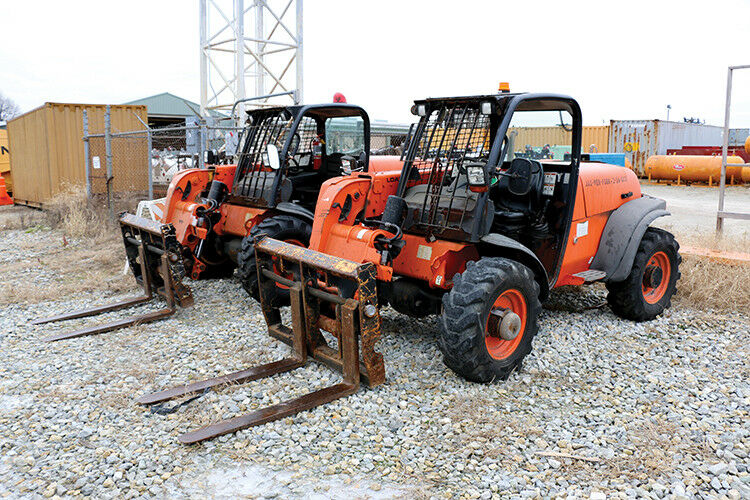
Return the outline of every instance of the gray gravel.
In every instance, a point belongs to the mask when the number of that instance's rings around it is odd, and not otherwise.
[[[177,435],[196,426],[286,399],[340,380],[340,375],[316,364],[274,378],[212,392],[168,416],[155,415],[133,403],[136,396],[191,379],[207,377],[285,356],[289,348],[267,337],[259,308],[233,280],[192,283],[197,304],[168,320],[93,337],[50,344],[41,343],[42,337],[86,323],[82,319],[62,325],[30,326],[27,320],[93,304],[101,300],[91,295],[64,297],[53,303],[0,306],[0,496],[32,498],[79,495],[97,498],[170,497],[253,497],[382,498],[415,497],[518,498],[555,497],[750,498],[750,317],[676,308],[651,323],[636,324],[618,319],[603,303],[604,291],[598,287],[557,292],[542,315],[540,333],[523,369],[506,382],[480,386],[459,379],[443,365],[436,345],[437,321],[411,319],[385,308],[380,349],[386,358],[387,384],[280,421],[191,447],[178,444]],[[0,255],[5,262],[25,258],[17,243],[32,247],[50,236],[49,232],[0,231]],[[32,264],[23,279],[66,279],[47,276]],[[0,284],[17,279],[0,275]],[[101,318],[121,318],[122,311]]]

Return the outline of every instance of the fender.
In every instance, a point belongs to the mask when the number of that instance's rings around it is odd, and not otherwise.
[[[660,217],[670,215],[666,208],[666,200],[643,195],[642,197],[626,203],[612,212],[604,229],[597,252],[592,261],[590,268],[605,272],[607,277],[604,281],[611,282],[623,281],[630,272],[640,241],[651,222]]]
[[[279,202],[275,208],[279,211],[288,214],[296,216],[312,224],[314,220],[314,213],[294,203],[288,202]]]
[[[548,299],[550,286],[547,273],[543,265],[536,255],[528,248],[516,241],[506,236],[495,233],[490,233],[481,238],[480,245],[486,247],[480,251],[480,255],[485,255],[501,257],[508,257],[525,265],[531,269],[540,288],[540,301]]]

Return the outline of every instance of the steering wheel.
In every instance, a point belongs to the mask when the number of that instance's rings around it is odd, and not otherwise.
[[[300,143],[301,141],[299,133],[295,133],[292,137],[287,155],[288,164],[287,165],[287,171],[291,174],[297,174],[300,172],[301,168],[298,161],[295,157],[299,149]]]
[[[297,174],[301,171],[301,168],[298,161],[297,160],[294,156],[289,156],[288,158],[288,162],[287,169],[288,173],[296,175]]]

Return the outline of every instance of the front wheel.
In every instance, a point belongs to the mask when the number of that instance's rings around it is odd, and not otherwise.
[[[630,273],[623,281],[607,283],[608,295],[607,299],[614,313],[623,318],[638,321],[652,320],[671,306],[671,299],[676,291],[676,284],[680,276],[679,267],[682,259],[678,252],[679,245],[672,234],[661,229],[649,227],[644,234],[636,253]]]
[[[531,350],[533,337],[538,332],[538,316],[540,312],[539,287],[531,270],[522,264],[506,258],[483,258],[476,262],[469,262],[464,273],[454,276],[454,286],[443,298],[443,313],[440,319],[440,336],[439,345],[445,364],[455,372],[468,380],[478,382],[490,382],[496,379],[506,379],[515,370],[520,368],[523,359]]]
[[[264,234],[272,238],[292,244],[308,247],[312,229],[310,224],[298,218],[287,215],[278,215],[264,220],[252,228],[248,236],[243,238],[241,250],[238,254],[238,273],[242,286],[255,300],[260,301],[260,298],[254,242],[259,235]],[[289,289],[281,285],[277,285],[272,296],[266,298],[270,306],[289,305]]]

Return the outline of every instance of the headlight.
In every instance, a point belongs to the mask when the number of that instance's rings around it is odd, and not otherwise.
[[[492,102],[488,101],[484,101],[486,102],[481,102],[480,107],[480,113],[484,115],[488,115],[492,114]]]
[[[427,112],[426,109],[426,105],[422,104],[420,104],[412,107],[412,114],[419,116],[426,116]]]
[[[467,175],[469,184],[473,186],[481,186],[485,185],[485,178],[484,167],[480,166],[468,166],[467,169]]]

